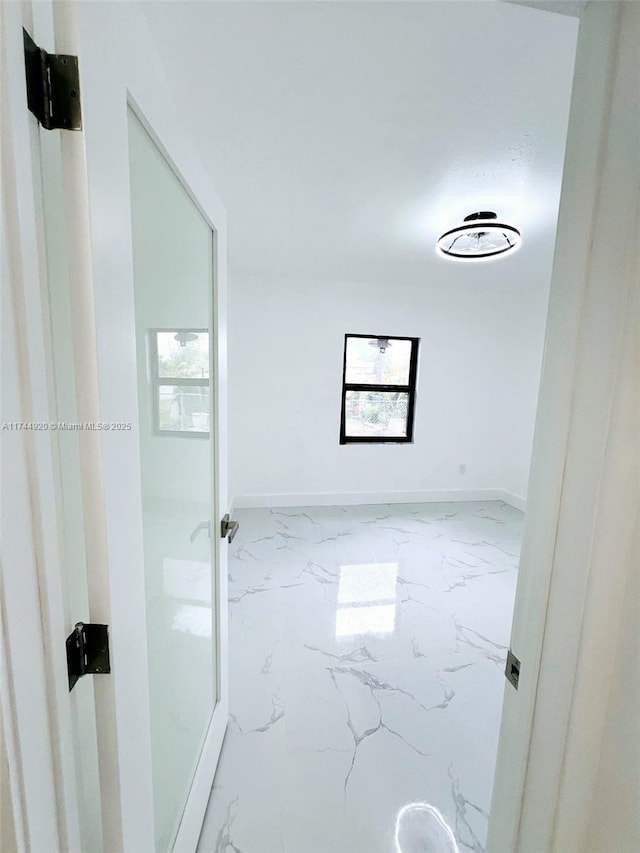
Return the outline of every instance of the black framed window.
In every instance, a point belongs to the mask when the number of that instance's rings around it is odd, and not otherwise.
[[[340,434],[340,444],[356,443],[412,442],[413,435],[419,338],[414,338],[374,335],[346,334],[345,339]]]

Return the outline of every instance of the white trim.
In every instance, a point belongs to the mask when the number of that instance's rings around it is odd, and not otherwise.
[[[226,218],[224,208],[175,111],[161,62],[143,13],[132,4],[107,5],[56,2],[56,50],[79,55],[84,133],[62,136],[62,152],[67,184],[67,219],[75,241],[70,263],[74,298],[74,323],[79,420],[129,420],[137,424],[137,383],[131,381],[131,364],[135,361],[128,134],[128,110],[131,106],[215,232],[213,307],[220,329],[212,348],[218,378],[215,405],[221,427],[211,436],[215,447],[215,525],[227,506],[226,395]],[[145,610],[141,513],[139,440],[135,431],[115,442],[102,432],[83,435],[87,544],[93,555],[89,594],[92,619],[111,624],[112,677],[96,683],[96,710],[106,718],[98,727],[105,849],[148,850],[154,848],[154,833],[146,635],[141,618]],[[218,572],[216,617],[219,655],[219,696],[175,841],[175,850],[193,850],[198,838],[227,721],[228,674],[226,656],[228,637],[226,544],[214,536]]]
[[[197,848],[204,818],[211,794],[212,783],[215,773],[225,734],[228,717],[228,697],[226,693],[216,707],[195,772],[187,809],[182,817],[178,833],[171,853],[193,853]]]
[[[631,275],[638,272],[636,217],[640,171],[637,132],[639,115],[637,42],[640,26],[636,3],[589,3],[580,27],[551,289],[546,341],[511,645],[522,664],[518,692],[506,686],[487,846],[487,851],[576,851],[588,848],[587,833],[593,813],[593,770],[600,755],[602,727],[620,619],[620,603],[631,561],[629,544],[638,503],[637,429],[630,392],[625,400],[624,387],[638,389],[638,360],[620,374],[620,360],[638,329],[629,324]]]
[[[504,0],[504,2],[549,12],[559,13],[567,16],[581,18],[589,1],[590,0]]]
[[[233,500],[232,505],[234,509],[257,508],[327,506],[365,505],[386,504],[458,502],[487,501],[502,501],[524,512],[526,505],[526,499],[515,495],[503,489],[475,489],[469,490],[443,489],[436,490],[369,492],[302,493],[294,494],[279,493],[237,496]]]
[[[9,849],[26,850],[28,835],[25,794],[21,770],[21,764],[17,734],[16,704],[10,672],[11,661],[9,651],[9,640],[4,612],[6,597],[3,587],[2,567],[0,564],[0,759],[4,764],[0,768],[0,849],[4,849],[2,845],[11,845]],[[4,808],[10,809],[11,817],[6,818]],[[6,784],[8,791],[3,788]]]
[[[65,633],[59,538],[59,508],[56,477],[57,451],[53,434],[25,432],[2,436],[2,639],[8,697],[3,702],[3,726],[12,728],[8,757],[14,797],[16,830],[30,849],[78,849],[79,843],[76,784],[64,642]],[[48,422],[55,419],[52,391],[46,258],[41,191],[40,130],[34,117],[27,112],[22,27],[24,23],[38,42],[51,50],[52,26],[50,4],[2,4],[3,99],[3,172],[2,176],[3,236],[6,240],[8,276],[3,276],[2,309],[3,421]]]
[[[521,511],[526,513],[527,503],[526,496],[519,496],[507,490],[498,490],[501,494],[500,500]]]

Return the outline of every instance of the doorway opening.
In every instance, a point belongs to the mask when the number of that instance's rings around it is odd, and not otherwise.
[[[498,737],[507,660],[539,384],[578,25],[575,19],[509,4],[409,4],[212,7],[194,9],[194,66],[178,67],[181,39],[177,10],[157,8],[148,16],[180,102],[206,73],[213,110],[189,119],[230,211],[230,483],[241,528],[230,552],[230,723],[201,841],[251,850],[404,850],[423,820],[447,827],[460,850],[484,850]],[[436,252],[438,238],[462,222],[470,211],[494,211],[523,239],[520,246],[490,260],[453,260]],[[367,387],[366,360],[388,358],[379,341],[420,341],[412,383]],[[345,373],[345,336],[365,339],[362,369],[351,388]],[[501,85],[471,85],[478,68]],[[549,58],[544,67],[532,59],[537,50]],[[412,395],[411,436],[406,398]]]

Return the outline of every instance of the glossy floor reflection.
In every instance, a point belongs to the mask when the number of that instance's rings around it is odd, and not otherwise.
[[[237,511],[241,526],[230,552],[230,723],[198,850],[210,853],[412,853],[484,850],[504,683],[503,669],[510,632],[523,514],[502,502],[460,503]]]

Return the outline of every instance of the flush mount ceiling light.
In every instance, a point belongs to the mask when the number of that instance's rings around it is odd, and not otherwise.
[[[390,341],[386,338],[378,338],[369,341],[369,345],[373,347],[377,347],[382,355],[386,350],[392,346]]]
[[[478,260],[498,256],[517,249],[521,242],[520,231],[511,225],[497,222],[497,213],[489,211],[484,211],[471,214],[465,217],[463,224],[442,234],[437,242],[438,251],[448,257],[461,260]]]
[[[194,341],[198,339],[198,335],[196,333],[184,331],[178,331],[174,336],[175,340],[180,343],[181,347],[185,347],[188,342]]]

